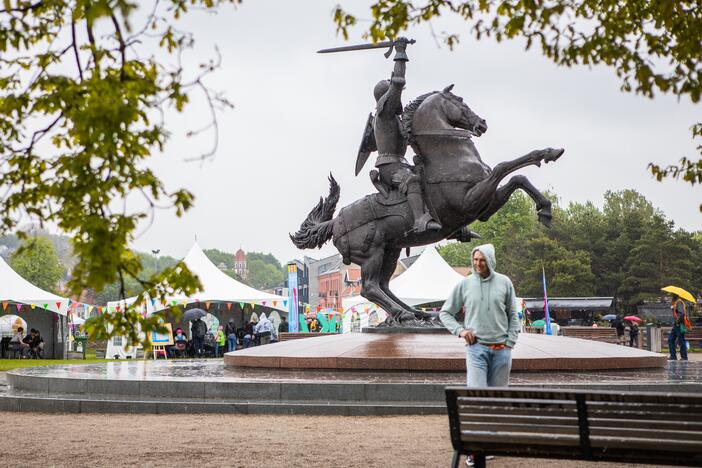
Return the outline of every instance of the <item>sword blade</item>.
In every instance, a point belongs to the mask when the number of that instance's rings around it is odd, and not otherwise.
[[[330,48],[319,50],[318,49],[317,53],[330,53],[350,51],[363,50],[385,48],[392,46],[394,43],[394,41],[384,41],[379,43],[371,44],[363,44]]]

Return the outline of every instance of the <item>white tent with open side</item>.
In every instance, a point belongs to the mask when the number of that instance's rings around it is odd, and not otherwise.
[[[69,309],[69,299],[43,290],[25,279],[15,271],[0,257],[0,302],[2,306],[0,310],[0,316],[9,315],[21,318],[25,323],[27,328],[34,328],[39,330],[44,340],[44,351],[43,356],[47,358],[66,358],[66,344],[68,337],[67,317]]]
[[[5,303],[32,305],[65,316],[67,315],[69,299],[57,295],[43,290],[26,280],[16,272],[0,256],[0,300],[3,304],[3,308]]]
[[[214,265],[204,253],[196,242],[183,260],[190,271],[199,277],[203,289],[191,296],[178,295],[169,297],[166,304],[147,304],[147,310],[149,314],[166,308],[174,302],[178,304],[213,302],[250,303],[288,312],[288,298],[258,290],[244,284],[227,275]],[[132,304],[136,298],[132,297],[122,301],[113,301],[108,303],[108,311],[116,307]]]
[[[389,282],[390,289],[397,297],[410,306],[446,300],[453,289],[464,277],[453,269],[439,254],[435,247],[429,245],[414,263],[404,272]],[[367,302],[365,298],[359,295],[342,299],[344,311],[356,305]]]

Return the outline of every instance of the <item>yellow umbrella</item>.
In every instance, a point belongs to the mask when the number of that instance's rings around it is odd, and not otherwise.
[[[663,291],[675,294],[676,295],[681,298],[694,303],[696,300],[692,294],[685,290],[679,287],[673,286],[668,286],[661,289]]]

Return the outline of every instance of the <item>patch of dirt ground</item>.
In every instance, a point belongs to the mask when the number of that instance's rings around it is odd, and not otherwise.
[[[227,467],[449,467],[452,456],[447,417],[443,416],[409,416],[361,417],[253,415],[202,415],[56,414],[0,412],[0,420],[5,429],[0,440],[0,466],[68,466]],[[490,467],[619,467],[628,465],[554,460],[499,458],[487,462]]]

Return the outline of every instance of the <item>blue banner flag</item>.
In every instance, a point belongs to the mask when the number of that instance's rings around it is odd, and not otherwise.
[[[550,315],[548,303],[547,288],[545,273],[544,267],[542,266],[543,289],[544,293],[544,302],[545,324],[545,328],[546,328],[545,332],[548,336],[552,334],[551,327]]]

